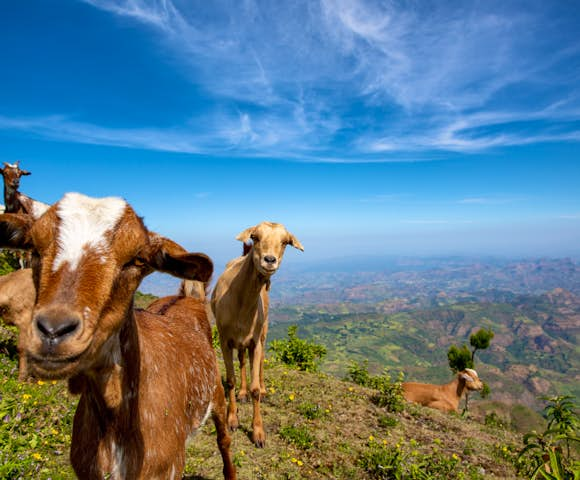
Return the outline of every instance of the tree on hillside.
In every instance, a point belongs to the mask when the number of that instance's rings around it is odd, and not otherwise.
[[[448,358],[449,366],[453,373],[457,373],[468,368],[473,368],[474,363],[472,353],[465,344],[460,349],[456,345],[452,345],[449,349],[447,354]]]
[[[471,358],[473,364],[476,351],[486,349],[490,346],[491,341],[494,337],[494,333],[491,329],[487,329],[481,328],[480,330],[473,334],[469,336],[470,343],[473,348]]]
[[[447,353],[449,366],[453,373],[457,373],[467,368],[474,368],[475,360],[475,353],[479,350],[487,349],[490,345],[491,341],[494,336],[494,332],[490,329],[482,328],[468,338],[472,347],[471,352],[465,344],[460,348],[452,344]],[[484,399],[490,392],[490,387],[484,382],[484,387],[480,394]],[[465,407],[462,413],[468,412],[469,393],[465,393]]]

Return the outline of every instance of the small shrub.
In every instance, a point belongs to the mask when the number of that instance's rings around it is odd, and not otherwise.
[[[386,370],[381,376],[376,378],[373,382],[373,387],[377,389],[378,393],[372,397],[372,400],[377,406],[386,408],[389,411],[394,413],[403,411],[405,407],[405,403],[402,386],[403,374],[400,373],[397,381],[393,382],[389,374]]]
[[[318,371],[318,364],[326,354],[326,347],[299,338],[297,335],[298,326],[293,325],[288,327],[288,340],[273,340],[270,345],[269,349],[274,353],[275,359],[285,364],[296,368],[301,371],[314,372]]]
[[[392,428],[398,425],[399,421],[397,418],[389,415],[381,415],[378,420],[379,426],[383,427],[384,428]]]
[[[495,427],[501,429],[506,429],[510,427],[510,424],[506,420],[493,411],[486,414],[484,420],[484,424],[488,426]]]
[[[524,447],[520,451],[518,457],[518,466],[520,473],[532,479],[539,478],[551,480],[577,480],[580,475],[580,461],[574,456],[579,451],[575,448],[580,442],[578,435],[579,420],[576,406],[571,396],[543,397],[549,402],[543,411],[548,421],[547,429],[542,434],[535,431],[527,433],[523,438]]]
[[[348,372],[347,379],[359,385],[366,386],[370,386],[371,381],[371,377],[368,371],[368,361],[366,360],[360,365],[356,362],[352,362],[349,364],[347,372]]]
[[[311,403],[310,402],[306,402],[301,404],[298,408],[298,410],[305,418],[309,420],[313,420],[324,417],[326,414],[324,410],[320,405]]]
[[[372,388],[379,391],[370,399],[379,407],[385,407],[388,411],[396,413],[402,411],[405,406],[405,401],[403,395],[402,383],[404,378],[403,372],[399,373],[398,380],[393,382],[390,374],[386,369],[381,376],[371,376],[368,371],[368,363],[366,360],[362,365],[352,362],[348,368],[348,378],[354,382],[360,385]]]
[[[455,454],[449,457],[438,451],[431,454],[423,454],[412,447],[417,444],[412,439],[409,444],[412,448],[399,444],[393,446],[371,440],[359,458],[358,463],[368,474],[370,478],[382,480],[396,480],[403,479],[416,480],[439,479],[444,480],[465,478],[464,474],[458,467],[460,463],[459,457]],[[481,478],[472,473],[471,478]]]
[[[17,252],[9,250],[0,250],[0,275],[4,275],[20,268],[19,258],[19,254]]]
[[[386,447],[375,442],[371,442],[363,453],[359,459],[359,464],[369,475],[372,479],[395,479],[404,478],[403,473],[404,458],[402,450],[399,448]]]
[[[307,450],[311,448],[314,444],[314,439],[308,430],[306,426],[299,426],[289,425],[291,426],[282,427],[279,432],[280,437],[286,441],[303,450]]]

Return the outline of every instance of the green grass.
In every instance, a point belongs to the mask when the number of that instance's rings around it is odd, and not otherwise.
[[[18,369],[16,360],[0,355],[0,392],[0,444],[2,448],[0,452],[0,478],[5,479],[31,478],[38,479],[68,479],[75,478],[68,460],[72,420],[77,400],[69,395],[64,382],[45,382],[39,381],[17,382]]]
[[[371,401],[375,391],[325,374],[299,372],[269,360],[266,365],[266,381],[268,392],[262,407],[267,437],[266,448],[257,450],[251,441],[251,403],[239,404],[241,426],[233,435],[232,450],[240,479],[360,479],[373,478],[360,461],[369,451],[369,438],[379,445],[395,446],[400,443],[405,455],[412,459],[413,451],[420,452],[422,462],[457,456],[460,460],[454,468],[469,478],[475,478],[469,472],[482,468],[489,474],[485,478],[515,478],[515,471],[509,461],[496,458],[496,444],[511,445],[520,444],[521,438],[509,431],[492,429],[473,419],[469,420],[413,406],[398,414],[387,413]],[[2,445],[0,479],[74,479],[68,458],[71,424],[76,402],[66,391],[66,382],[17,382],[17,359],[0,354],[2,423]],[[188,447],[185,478],[190,480],[221,479],[221,458],[217,451],[215,430],[210,420]],[[478,444],[466,446],[471,438],[478,438]]]

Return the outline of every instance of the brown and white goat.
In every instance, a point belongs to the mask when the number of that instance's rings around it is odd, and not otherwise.
[[[228,263],[225,270],[218,279],[211,298],[211,308],[216,319],[226,371],[226,381],[229,401],[228,408],[228,425],[233,430],[239,426],[236,403],[233,349],[237,350],[240,365],[241,385],[238,399],[245,400],[247,396],[247,384],[244,354],[248,349],[251,372],[250,391],[253,403],[253,426],[252,439],[256,446],[264,447],[266,437],[260,411],[260,400],[265,391],[263,368],[268,321],[268,315],[270,278],[279,268],[286,246],[290,245],[302,251],[303,247],[296,237],[287,231],[281,223],[263,222],[242,232],[236,238],[244,243],[244,254]],[[251,240],[253,245],[249,248],[245,244]]]
[[[130,206],[120,198],[93,199],[79,194],[67,194],[37,220],[28,215],[0,214],[0,246],[26,248],[33,253],[33,279],[37,294],[31,320],[20,329],[20,342],[31,375],[47,379],[69,379],[69,390],[81,395],[74,418],[71,451],[71,463],[78,477],[84,479],[180,479],[185,462],[185,441],[211,413],[217,429],[217,443],[222,456],[225,479],[236,479],[229,450],[230,438],[227,427],[225,398],[203,303],[191,298],[171,297],[160,300],[148,310],[133,310],[133,296],[143,277],[156,269],[179,277],[208,281],[213,269],[211,260],[203,254],[189,253],[172,241],[148,231]]]
[[[19,161],[14,164],[10,164],[4,161],[4,166],[0,171],[4,180],[4,198],[5,208],[4,213],[24,213],[29,214],[36,218],[42,215],[49,207],[49,205],[31,198],[19,192],[20,177],[32,174],[31,172],[19,169]]]
[[[457,374],[455,379],[447,384],[439,385],[411,382],[405,382],[402,384],[404,397],[407,401],[416,403],[446,412],[457,412],[460,400],[465,393],[482,390],[483,384],[480,380],[476,371],[472,369],[465,369]]]
[[[32,272],[30,268],[25,268],[0,276],[0,316],[8,325],[14,325],[20,329],[30,323],[32,312],[36,298],[36,292],[32,277]],[[22,382],[27,376],[27,370],[25,357],[22,352],[23,350],[19,340],[18,344],[19,358],[19,378]]]

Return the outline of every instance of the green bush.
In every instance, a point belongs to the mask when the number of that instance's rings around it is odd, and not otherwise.
[[[18,253],[10,250],[0,250],[0,275],[4,275],[20,268]]]
[[[368,371],[368,362],[366,361],[361,365],[352,361],[348,368],[348,376],[351,381],[360,385],[372,388],[378,391],[371,399],[377,406],[384,407],[391,412],[399,412],[403,410],[405,406],[405,402],[403,394],[402,384],[404,376],[400,371],[397,381],[393,381],[389,372],[385,369],[382,375],[378,376],[371,376]]]
[[[378,442],[373,439],[369,441],[358,460],[359,465],[367,472],[370,478],[382,480],[432,480],[439,479],[444,480],[466,478],[464,472],[459,468],[460,460],[456,453],[449,457],[437,450],[429,454],[423,454],[414,448],[417,442],[412,439],[408,445],[397,444],[393,446]],[[483,478],[476,472],[471,472],[469,478]]]
[[[318,371],[318,364],[326,354],[326,347],[299,338],[297,335],[298,326],[294,325],[288,327],[288,340],[273,340],[269,348],[274,354],[275,359],[285,364],[296,368],[301,371],[314,372]]]
[[[520,473],[527,476],[531,479],[562,480],[578,480],[580,476],[580,462],[578,455],[580,440],[578,433],[579,420],[577,408],[573,400],[573,396],[565,396],[543,397],[548,403],[544,409],[544,414],[548,422],[546,430],[542,433],[534,431],[527,433],[523,438],[524,446],[518,454],[518,466]]]
[[[314,439],[308,430],[306,426],[299,426],[289,425],[291,426],[282,427],[279,432],[280,437],[297,447],[303,450],[307,450],[311,448],[314,444]]]
[[[318,404],[316,404],[309,402],[304,402],[298,407],[298,411],[308,420],[313,420],[321,418],[326,416],[325,409]]]

